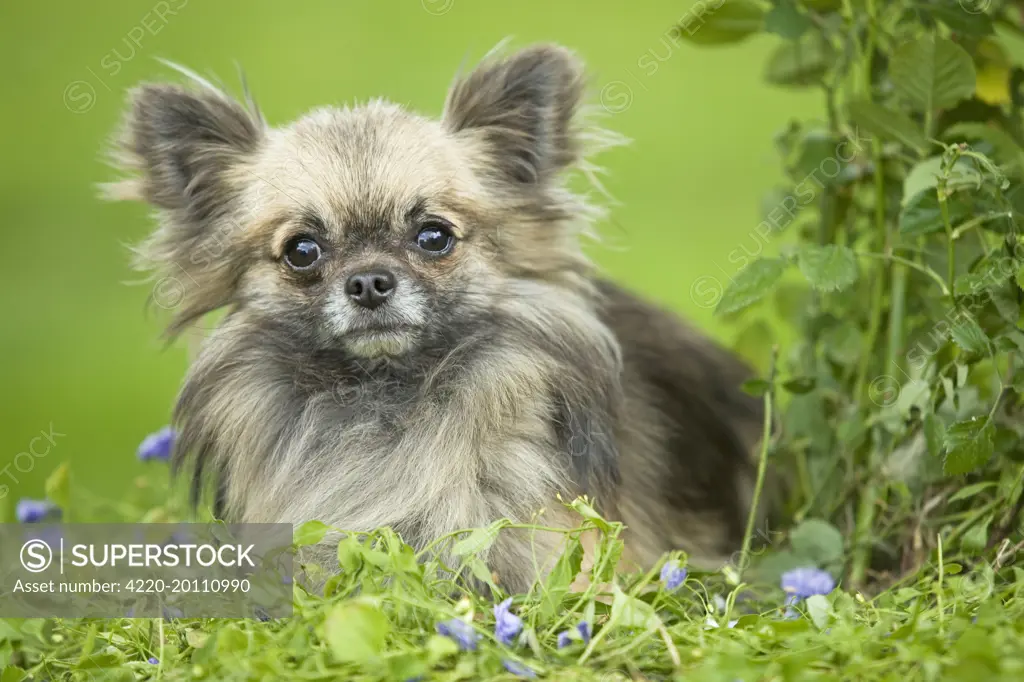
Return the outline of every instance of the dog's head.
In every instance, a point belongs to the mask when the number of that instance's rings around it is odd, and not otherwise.
[[[566,188],[566,171],[584,164],[588,138],[577,121],[586,82],[579,60],[563,48],[539,45],[503,58],[494,55],[452,85],[441,120],[430,120],[380,100],[352,108],[317,109],[286,127],[269,128],[251,100],[242,104],[196,76],[194,86],[146,85],[136,89],[116,150],[118,163],[133,176],[110,186],[111,196],[144,200],[157,207],[162,225],[139,250],[141,266],[156,271],[155,302],[175,309],[172,334],[208,312],[226,306],[291,327],[303,336],[363,357],[398,357],[485,317],[496,299],[509,293],[509,281],[526,279],[557,287],[580,287],[588,266],[577,239],[593,214],[588,202]]]

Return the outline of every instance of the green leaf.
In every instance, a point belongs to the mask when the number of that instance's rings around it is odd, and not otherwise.
[[[956,32],[977,37],[991,35],[994,31],[994,26],[991,18],[982,11],[988,0],[934,0],[928,3],[915,3],[916,10],[927,13]],[[970,1],[976,4],[977,11],[971,11]]]
[[[986,481],[966,486],[961,489],[949,498],[948,502],[952,503],[953,502],[971,497],[989,488],[997,486],[996,482]]]
[[[488,526],[484,528],[475,529],[466,537],[455,543],[452,549],[453,555],[461,557],[478,554],[489,548],[497,538],[502,528],[506,527],[509,522],[505,519],[499,519]]]
[[[996,256],[988,259],[978,266],[975,271],[958,276],[954,282],[954,293],[960,296],[974,296],[1000,287],[1006,283],[1009,275],[1015,271],[1015,265],[1009,257],[1001,256]]]
[[[993,159],[1000,165],[1014,167],[1019,171],[1024,170],[1024,151],[1009,134],[993,124],[966,121],[952,125],[943,132],[943,138],[950,141],[957,142],[972,140],[980,140],[991,146]]]
[[[930,148],[930,143],[916,123],[908,116],[900,111],[892,110],[867,100],[855,100],[850,102],[847,109],[849,118],[854,125],[882,138],[897,141],[920,153],[926,152]]]
[[[249,637],[241,630],[236,626],[229,624],[220,629],[217,633],[216,649],[218,654],[223,655],[236,655],[243,654],[249,649]]]
[[[62,509],[66,516],[70,501],[70,485],[69,464],[65,461],[50,474],[45,483],[45,496]]]
[[[211,638],[210,633],[201,631],[199,630],[191,629],[186,631],[185,636],[185,640],[189,646],[195,649],[203,649]]]
[[[337,604],[327,616],[324,625],[325,640],[335,660],[341,662],[362,663],[375,659],[383,649],[390,630],[390,623],[385,615],[373,604],[366,601],[354,600]]]
[[[294,544],[297,546],[303,546],[314,545],[322,541],[327,532],[331,529],[321,521],[313,520],[304,523],[295,530],[294,537]]]
[[[805,607],[812,621],[819,630],[823,630],[828,626],[831,610],[831,606],[825,596],[819,594],[808,597],[805,601]]]
[[[790,534],[790,541],[794,553],[818,565],[827,564],[842,558],[844,542],[841,532],[828,522],[818,519],[807,519],[798,525]]]
[[[763,379],[752,379],[744,382],[741,386],[741,390],[742,390],[749,395],[756,397],[760,397],[767,393],[771,386],[769,382]]]
[[[930,413],[925,416],[923,423],[923,428],[929,454],[934,457],[938,457],[943,454],[945,433],[946,429],[945,425],[939,417],[932,413]]]
[[[969,554],[978,554],[984,551],[987,545],[989,537],[989,526],[993,517],[989,514],[982,522],[977,522],[962,536],[960,544],[961,549]]]
[[[822,246],[808,244],[801,247],[798,252],[798,265],[800,270],[812,285],[817,289],[824,291],[836,291],[846,288],[856,280],[857,274],[856,257],[852,250],[846,247],[833,244]]]
[[[430,669],[419,653],[408,652],[403,654],[389,656],[387,661],[388,673],[388,679],[403,680],[424,679],[427,675]]]
[[[1015,277],[1015,281],[1018,287],[1024,290],[1024,264],[1022,264],[1017,270]]]
[[[698,4],[683,16],[675,31],[675,36],[699,45],[718,45],[736,43],[762,30],[764,26],[765,11],[760,4],[750,0],[727,0],[716,9],[703,4]]]
[[[24,680],[28,679],[28,673],[21,668],[14,666],[5,666],[0,674],[0,682],[21,682]]]
[[[591,521],[597,528],[606,533],[611,531],[612,527],[593,507],[585,497],[581,497],[575,499],[569,506],[586,519]]]
[[[903,44],[896,49],[889,64],[889,73],[894,87],[917,111],[930,112],[951,107],[973,95],[976,85],[976,74],[974,65],[969,53],[961,46],[948,39],[929,34]]]
[[[818,85],[834,60],[834,54],[830,45],[815,31],[796,41],[787,41],[777,47],[768,60],[764,77],[766,81],[777,86],[790,87],[805,87]]]
[[[993,435],[994,429],[987,419],[975,417],[969,420],[957,422],[950,426],[945,435],[946,454],[944,464],[944,473],[951,476],[969,473],[982,467],[988,462],[994,452]]]
[[[751,263],[738,272],[724,292],[715,310],[715,314],[726,314],[738,311],[750,305],[770,293],[787,268],[788,263],[782,259],[774,258],[762,258]]]
[[[804,394],[809,392],[815,388],[817,383],[814,377],[805,376],[791,379],[782,384],[783,388],[789,392],[795,394]]]
[[[432,634],[426,642],[426,650],[428,654],[428,660],[431,665],[435,665],[446,658],[455,655],[459,652],[458,644],[448,637],[436,634]]]
[[[942,168],[943,160],[941,156],[934,156],[916,163],[906,177],[903,184],[903,204],[906,205],[912,197],[923,191],[930,190],[934,191],[944,173]],[[955,191],[961,189],[976,189],[982,186],[983,180],[982,176],[970,161],[960,158],[954,165],[945,172],[947,189]]]
[[[807,32],[813,25],[809,17],[799,9],[792,0],[782,0],[765,15],[764,25],[765,30],[788,40],[794,40],[799,38]]]
[[[967,313],[962,313],[951,327],[951,336],[954,342],[965,351],[979,355],[988,354],[990,349],[990,343],[988,337],[975,319]]]
[[[613,601],[611,611],[610,622],[621,628],[635,628],[654,629],[660,625],[661,621],[651,605],[622,591],[618,584],[612,584],[613,592]]]
[[[780,550],[778,551],[771,551],[756,559],[756,563],[752,571],[758,581],[766,584],[779,582],[781,575],[787,571],[807,565],[807,559],[789,550]]]
[[[569,593],[571,586],[581,569],[584,550],[579,537],[567,537],[568,546],[559,558],[546,580],[544,596],[540,606],[541,618],[546,619],[553,617],[557,612],[565,595]]]
[[[927,189],[913,196],[901,210],[899,220],[900,233],[906,235],[922,235],[945,230],[945,226],[936,189]],[[950,224],[954,227],[971,217],[974,206],[968,193],[964,192],[956,192],[947,197],[947,208]]]

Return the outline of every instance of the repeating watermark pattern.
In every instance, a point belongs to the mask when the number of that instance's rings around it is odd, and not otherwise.
[[[781,201],[769,210],[765,219],[757,225],[738,246],[725,256],[730,269],[723,268],[715,259],[712,263],[727,282],[733,282],[733,276],[754,260],[760,257],[771,240],[791,224],[800,212],[818,198],[827,185],[836,179],[861,153],[868,138],[860,136],[860,132],[855,130],[851,138],[845,138],[837,144],[832,154],[826,157],[802,179],[797,183],[792,192],[785,195]],[[691,300],[701,308],[711,309],[717,306],[724,293],[725,285],[716,275],[704,274],[694,280],[690,288]],[[753,248],[747,249],[748,240]]]
[[[161,32],[176,15],[188,4],[188,0],[158,0],[123,37],[120,43],[102,56],[98,64],[99,69],[109,79],[117,76],[128,62],[132,61],[142,50],[144,45]],[[74,114],[84,114],[92,109],[97,99],[96,85],[100,85],[109,92],[114,92],[108,83],[92,66],[85,67],[91,78],[74,80],[67,85],[63,92],[63,101],[66,108]]]
[[[981,14],[986,12],[992,5],[992,0],[959,0],[959,5],[967,14]]]
[[[960,325],[974,323],[974,319],[984,306],[994,300],[999,286],[1016,276],[1018,262],[1024,258],[1024,246],[1013,245],[1013,258],[1008,256],[995,262],[984,272],[983,276],[972,280],[962,288],[957,296],[957,306],[949,308],[927,333],[917,338],[905,354],[906,370],[894,359],[895,372],[905,377],[903,382],[895,374],[881,375],[872,382],[869,397],[877,406],[885,407],[895,404],[905,389],[912,386],[924,389],[925,382],[913,377],[923,375],[931,359],[943,348],[955,329]],[[885,390],[873,391],[876,385],[885,386]]]
[[[421,5],[426,12],[435,16],[441,16],[447,14],[452,8],[456,0],[421,0]]]
[[[888,407],[895,404],[899,399],[901,392],[901,382],[895,377],[891,375],[880,375],[872,381],[868,388],[868,397],[874,404],[880,407]]]
[[[0,617],[188,617],[283,618],[292,615],[292,525],[283,524],[0,524]]]
[[[52,422],[47,429],[40,430],[39,434],[30,439],[25,450],[16,454],[0,471],[0,500],[6,498],[12,486],[20,484],[19,474],[24,475],[30,474],[34,469],[38,460],[46,457],[57,444],[57,439],[67,436],[55,430]]]
[[[641,70],[646,78],[652,77],[659,69],[661,64],[666,62],[673,57],[683,41],[683,35],[693,36],[707,21],[711,15],[725,4],[725,0],[698,0],[686,13],[681,16],[674,26],[662,34],[659,46],[650,48],[636,60],[636,67]],[[617,114],[624,112],[632,105],[634,97],[633,87],[624,79],[617,79],[607,82],[601,89],[599,98],[601,105],[608,113]],[[643,80],[630,69],[626,69],[629,79],[642,90],[647,91],[648,87]]]

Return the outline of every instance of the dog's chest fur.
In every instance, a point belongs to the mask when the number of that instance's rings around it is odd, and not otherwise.
[[[513,328],[451,348],[425,370],[383,366],[354,366],[329,353],[285,354],[278,351],[289,342],[274,329],[245,330],[245,325],[226,325],[209,339],[185,382],[178,408],[182,427],[181,448],[198,453],[197,482],[212,467],[223,481],[222,499],[225,515],[246,522],[302,522],[314,518],[343,529],[364,531],[390,525],[416,548],[453,531],[483,526],[503,517],[526,524],[541,510],[559,507],[556,494],[568,498],[586,490],[586,452],[571,453],[564,433],[565,421],[604,413],[584,406],[578,364],[568,357],[552,357],[550,350],[516,335]],[[550,551],[553,537],[538,543],[509,532],[487,557],[499,575],[534,570],[532,542]],[[593,446],[601,434],[577,433]],[[561,315],[564,324],[572,322],[570,315]],[[531,315],[543,314],[536,304]]]

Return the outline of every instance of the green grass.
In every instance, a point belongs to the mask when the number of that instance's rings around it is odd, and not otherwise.
[[[754,569],[739,582],[735,565],[718,574],[691,572],[682,586],[670,593],[659,580],[660,563],[643,575],[613,575],[612,564],[621,548],[619,524],[608,524],[579,499],[571,505],[579,514],[580,528],[566,532],[566,554],[548,580],[513,598],[512,611],[524,620],[523,635],[509,648],[494,638],[493,604],[438,575],[439,563],[427,556],[418,557],[388,528],[354,538],[339,546],[340,576],[327,582],[326,596],[294,586],[294,617],[277,621],[209,619],[0,619],[0,662],[3,682],[20,681],[23,670],[34,680],[204,680],[482,680],[515,679],[502,665],[507,660],[518,662],[545,679],[572,680],[867,680],[1019,680],[1024,672],[1024,570],[1012,565],[1012,552],[992,561],[935,555],[897,584],[876,594],[860,594],[839,585],[830,595],[807,598],[788,614],[779,584],[758,579],[759,560],[797,542],[797,537],[774,536],[752,549]],[[157,468],[114,503],[73,492],[69,506],[80,506],[79,516],[116,514],[125,519],[176,520],[183,510],[177,500],[152,507],[153,491],[166,489],[166,475]],[[473,573],[489,577],[474,553],[493,539],[501,523],[459,539],[458,534],[446,538]],[[601,537],[586,591],[569,591],[582,552],[577,538],[583,530],[595,530]],[[480,636],[476,651],[461,651],[454,641],[435,632],[438,623],[454,618],[470,622]],[[557,635],[582,621],[591,623],[593,636],[588,645],[576,638],[567,648],[557,648]],[[312,522],[295,535],[314,542],[325,528]]]

